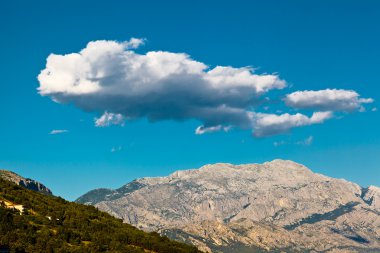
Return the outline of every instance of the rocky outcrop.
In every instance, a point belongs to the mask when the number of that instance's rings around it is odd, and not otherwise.
[[[379,210],[380,208],[380,187],[370,186],[368,188],[364,188],[362,191],[362,199],[369,205],[375,209]]]
[[[92,192],[77,200],[80,202],[90,204],[146,231],[157,231],[172,238],[191,243],[208,252],[252,252],[252,250],[298,252],[318,251],[323,252],[372,252],[380,252],[380,227],[379,188],[372,186],[365,189],[356,184],[341,179],[337,179],[314,173],[304,166],[291,161],[276,160],[262,164],[249,164],[243,165],[221,164],[207,165],[195,170],[178,171],[167,177],[138,179],[116,190],[102,191],[102,198]]]
[[[44,185],[39,182],[32,179],[22,177],[19,175],[13,172],[5,170],[0,170],[0,178],[10,181],[25,188],[42,193],[48,195],[52,195],[52,194],[51,190]]]

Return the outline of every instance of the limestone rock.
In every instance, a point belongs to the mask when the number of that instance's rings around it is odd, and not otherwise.
[[[52,191],[44,185],[41,183],[32,179],[26,178],[23,177],[13,172],[5,170],[0,170],[0,178],[10,181],[25,188],[35,191],[37,191],[47,195],[52,195]]]
[[[356,184],[342,179],[337,179],[314,173],[304,166],[291,161],[276,160],[262,164],[253,164],[235,165],[222,163],[206,165],[198,169],[175,172],[167,177],[147,178],[138,179],[116,190],[101,190],[101,195],[93,191],[78,199],[78,202],[90,204],[146,231],[157,231],[175,239],[191,243],[208,252],[249,252],[253,250],[265,252],[310,252],[315,251],[334,252],[380,252],[380,189],[373,186],[363,188]]]

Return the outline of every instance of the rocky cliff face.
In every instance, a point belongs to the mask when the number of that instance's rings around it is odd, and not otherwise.
[[[138,179],[116,190],[102,190],[89,193],[78,199],[79,202],[95,205],[96,207],[140,228],[150,231],[154,230],[173,238],[191,243],[208,252],[252,252],[252,250],[263,251],[310,252],[314,251],[327,252],[380,252],[380,189],[376,187],[363,188],[356,184],[340,179],[336,179],[314,173],[304,166],[291,161],[276,160],[262,164],[251,164],[243,165],[221,164],[207,165],[195,170],[178,171],[167,177]]]
[[[40,192],[47,195],[52,195],[52,194],[51,190],[44,185],[37,181],[28,178],[24,178],[17,174],[13,172],[5,170],[0,170],[0,178],[10,181],[25,188],[35,191]]]

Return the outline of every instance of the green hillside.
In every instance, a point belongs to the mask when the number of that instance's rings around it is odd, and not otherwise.
[[[94,207],[70,202],[58,197],[44,195],[40,193],[25,189],[10,182],[0,179],[0,252],[24,252],[174,252],[200,252],[195,247],[170,240],[155,233],[147,233],[139,230],[103,212],[99,211]],[[10,208],[9,203],[23,205],[24,209],[23,213],[17,210]]]

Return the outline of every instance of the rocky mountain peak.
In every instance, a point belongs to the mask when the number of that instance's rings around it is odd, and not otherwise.
[[[362,192],[362,197],[365,202],[369,205],[378,210],[380,210],[380,188],[375,186],[369,186],[368,188],[364,188]]]
[[[23,177],[13,172],[6,170],[0,170],[0,178],[10,181],[18,185],[31,190],[35,191],[40,192],[47,195],[52,195],[52,191],[44,185],[41,183],[32,179],[26,178]]]
[[[144,178],[143,181],[151,183],[163,182],[168,179],[171,180],[189,180],[197,178],[215,179],[224,178],[229,178],[232,180],[233,178],[242,179],[246,178],[271,176],[274,177],[281,177],[288,176],[290,177],[298,175],[298,177],[315,177],[317,174],[312,173],[307,167],[289,160],[276,159],[272,161],[261,164],[245,164],[235,165],[228,163],[224,163],[208,164],[201,167],[199,169],[183,170],[176,171],[167,177],[153,178]]]
[[[342,179],[337,179],[315,173],[303,165],[291,161],[278,159],[261,164],[247,164],[235,165],[227,163],[208,164],[197,169],[177,171],[166,177],[148,178],[138,179],[115,190],[102,191],[98,194],[94,191],[78,199],[92,205],[140,228],[150,231],[154,230],[179,240],[195,244],[201,249],[210,252],[251,252],[258,248],[267,250],[275,248],[286,249],[285,252],[293,252],[294,247],[298,247],[298,252],[306,252],[310,249],[321,251],[334,248],[346,249],[353,248],[366,252],[370,249],[380,249],[380,207],[379,188],[374,186],[363,188],[356,184]]]

